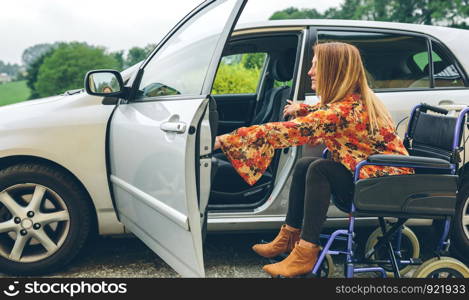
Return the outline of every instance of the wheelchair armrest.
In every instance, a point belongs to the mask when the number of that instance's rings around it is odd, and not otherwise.
[[[390,166],[397,165],[409,165],[409,167],[433,168],[444,169],[449,169],[452,167],[451,163],[447,161],[442,159],[425,157],[415,156],[393,155],[388,155],[376,154],[368,157],[367,162],[372,163],[382,164]]]

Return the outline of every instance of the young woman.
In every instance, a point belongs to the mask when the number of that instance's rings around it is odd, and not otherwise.
[[[239,174],[252,186],[259,179],[270,163],[275,149],[308,144],[325,144],[331,153],[331,160],[306,157],[298,161],[295,167],[289,198],[289,204],[286,221],[276,238],[271,243],[254,245],[253,250],[261,256],[272,257],[291,251],[288,257],[279,263],[266,265],[263,269],[272,276],[280,275],[290,277],[301,275],[311,271],[317,259],[319,248],[319,238],[322,226],[325,220],[332,193],[343,202],[350,203],[353,193],[353,173],[357,163],[374,154],[386,154],[409,155],[396,133],[392,120],[385,107],[368,86],[364,68],[358,49],[352,45],[334,42],[315,45],[312,67],[308,73],[312,81],[312,88],[319,95],[320,102],[315,105],[296,104],[290,101],[284,110],[284,115],[293,117],[292,121],[270,123],[241,128],[216,138],[215,148],[221,148]],[[361,178],[389,175],[411,174],[413,169],[379,166],[365,166],[360,173]]]

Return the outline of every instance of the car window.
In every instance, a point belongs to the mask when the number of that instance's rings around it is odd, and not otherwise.
[[[457,68],[455,64],[444,49],[438,44],[432,41],[432,54],[434,75],[434,79],[435,87],[464,87],[464,83],[463,78]]]
[[[366,32],[344,31],[320,31],[318,36],[319,42],[339,41],[349,43],[358,47],[361,53],[365,67],[370,87],[374,89],[417,88],[430,88],[430,83],[429,70],[421,65],[429,62],[428,47],[426,38],[420,37],[386,33]]]
[[[256,93],[267,56],[267,53],[261,52],[257,52],[253,53],[246,53],[223,56],[217,72],[212,90],[212,94],[237,94]]]
[[[151,97],[178,95],[200,95],[212,56],[216,47],[217,43],[236,2],[235,0],[226,0],[215,3],[209,6],[206,10],[199,13],[184,24],[158,51],[145,68],[143,76],[140,83],[136,99]]]

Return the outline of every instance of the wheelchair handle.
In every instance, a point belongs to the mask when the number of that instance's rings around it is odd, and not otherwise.
[[[445,115],[446,115],[450,112],[448,110],[438,107],[432,106],[428,104],[424,103],[421,103],[420,106],[419,105],[421,111],[426,112],[427,110],[431,110],[431,111]]]

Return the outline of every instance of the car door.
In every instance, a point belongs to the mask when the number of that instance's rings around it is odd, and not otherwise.
[[[217,0],[204,2],[180,22],[142,65],[133,82],[128,101],[120,101],[114,112],[110,123],[109,146],[110,180],[116,208],[120,221],[176,271],[186,277],[205,277],[203,258],[201,228],[210,191],[210,174],[213,137],[210,124],[214,109],[213,100],[209,94],[224,45],[239,15],[247,0]]]

